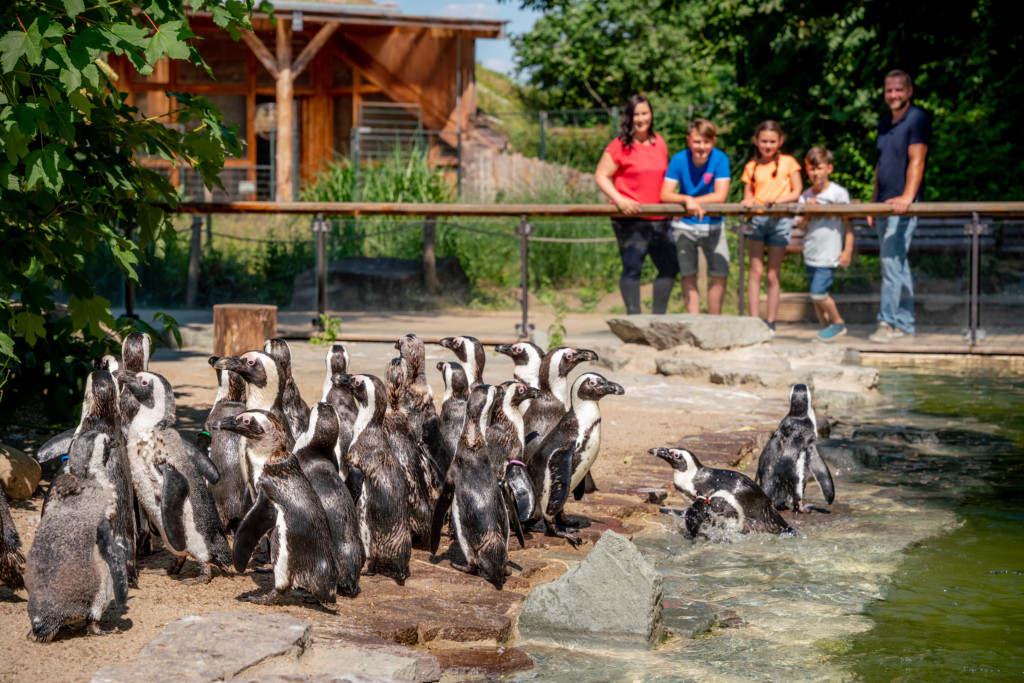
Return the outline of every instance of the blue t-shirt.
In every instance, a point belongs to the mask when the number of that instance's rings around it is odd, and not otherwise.
[[[906,185],[906,172],[909,165],[909,145],[920,144],[930,145],[931,123],[924,111],[911,104],[901,118],[893,124],[891,112],[881,119],[878,126],[877,147],[879,155],[877,169],[878,193],[876,201],[883,202],[888,199],[902,195]],[[913,201],[922,201],[924,178]]]
[[[695,197],[710,194],[714,191],[714,185],[717,180],[731,178],[728,156],[718,148],[712,148],[709,158],[705,166],[698,168],[693,165],[691,150],[686,149],[677,153],[672,157],[665,175],[666,180],[677,181],[679,193]],[[689,216],[680,218],[683,222],[691,224],[714,224],[721,223],[723,219],[719,216],[713,217],[707,216],[701,221]]]

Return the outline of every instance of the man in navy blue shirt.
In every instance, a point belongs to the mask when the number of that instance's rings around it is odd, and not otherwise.
[[[918,217],[905,215],[911,204],[922,200],[925,165],[931,134],[931,122],[923,111],[911,103],[913,91],[911,78],[905,71],[893,70],[886,75],[884,82],[884,98],[890,110],[879,122],[877,140],[878,157],[873,201],[891,204],[893,215],[877,219],[880,248],[882,283],[877,329],[870,337],[871,342],[886,343],[915,333],[915,323],[912,276],[907,254]]]

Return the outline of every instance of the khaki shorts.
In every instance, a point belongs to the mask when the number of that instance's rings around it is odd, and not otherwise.
[[[672,231],[674,240],[676,244],[681,277],[689,277],[698,273],[698,249],[703,251],[708,264],[708,272],[711,277],[729,277],[729,253],[724,225],[720,223],[712,226],[708,232],[698,232],[687,229],[673,227]]]

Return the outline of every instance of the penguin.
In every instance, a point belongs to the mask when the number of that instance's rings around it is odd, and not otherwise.
[[[394,358],[388,364],[385,379],[388,403],[383,426],[387,440],[405,476],[411,514],[410,525],[414,540],[420,539],[425,543],[429,537],[432,511],[432,502],[429,481],[432,477],[431,470],[432,462],[429,455],[412,433],[407,413],[401,401],[407,380],[406,361],[401,358]]]
[[[453,351],[463,365],[469,380],[469,390],[483,383],[483,375],[486,358],[484,347],[477,338],[470,336],[459,336],[455,337],[447,337],[440,340],[440,345]]]
[[[123,606],[127,601],[128,581],[125,560],[113,536],[111,522],[116,513],[116,493],[102,473],[110,453],[110,438],[93,430],[76,435],[70,451],[67,471],[60,473],[53,482],[46,511],[41,517],[26,563],[25,584],[29,594],[28,610],[31,626],[28,638],[39,643],[53,640],[61,626],[85,619],[92,635],[106,635],[98,624],[111,600]]]
[[[804,495],[809,473],[814,476],[828,504],[833,502],[835,493],[833,481],[828,466],[816,448],[817,430],[810,389],[805,384],[795,384],[790,391],[790,411],[780,424],[760,454],[755,482],[761,487],[778,509],[790,508],[798,512],[804,512]]]
[[[530,517],[531,521],[543,518],[548,534],[567,539],[575,548],[581,542],[579,538],[558,528],[558,524],[566,525],[563,508],[571,490],[578,501],[583,495],[584,481],[599,452],[601,416],[598,401],[605,396],[625,394],[622,386],[607,380],[599,374],[588,372],[579,376],[572,385],[570,408],[526,463],[537,495],[537,505]]]
[[[293,439],[296,440],[307,429],[310,409],[301,396],[292,374],[292,355],[290,347],[286,340],[279,338],[267,339],[264,345],[264,351],[278,362],[284,384],[282,399],[283,408]]]
[[[521,341],[514,344],[501,344],[495,346],[495,351],[508,356],[513,360],[514,366],[513,377],[530,387],[539,388],[541,365],[545,354],[542,348],[531,342]],[[531,400],[527,400],[521,406],[520,410],[525,415],[531,404]]]
[[[354,476],[361,479],[361,491],[356,502],[361,536],[367,560],[365,574],[372,575],[380,571],[389,573],[402,586],[408,577],[412,541],[411,537],[409,499],[405,477],[397,460],[392,453],[384,427],[387,405],[386,389],[382,381],[373,375],[335,375],[331,380],[349,388],[359,407],[353,442],[348,453],[348,462]]]
[[[326,363],[327,369],[320,401],[329,403],[335,408],[342,422],[350,424],[354,423],[358,408],[350,393],[342,387],[336,386],[332,381],[332,377],[337,374],[349,374],[349,353],[342,344],[334,344],[328,350],[326,356]]]
[[[231,555],[213,497],[205,482],[217,469],[206,455],[194,448],[187,449],[180,434],[174,430],[175,408],[172,389],[166,379],[154,373],[140,372],[127,380],[126,385],[140,405],[139,409],[129,428],[127,448],[133,483],[140,505],[145,511],[151,525],[162,537],[165,545],[175,558],[167,573],[177,575],[189,555],[201,564],[201,575],[187,584],[207,583],[212,579],[211,566],[215,565],[226,571],[231,563]]]
[[[698,530],[714,518],[720,518],[719,526],[747,533],[752,531],[780,534],[793,534],[793,530],[777,511],[770,500],[757,484],[744,474],[730,470],[710,468],[703,466],[691,451],[680,448],[661,447],[649,449],[649,453],[669,463],[673,469],[673,486],[691,503],[698,499],[704,501],[686,515],[688,531],[692,527]]]
[[[359,592],[358,581],[365,559],[354,501],[345,479],[337,467],[337,452],[339,421],[336,411],[329,403],[319,402],[311,408],[308,430],[296,441],[295,454],[303,471],[323,505],[329,524],[339,561],[338,592],[347,597],[356,597]]]
[[[431,388],[426,378],[425,363],[425,348],[422,340],[416,334],[407,334],[394,343],[407,367],[407,381],[402,403],[409,417],[409,423],[416,438],[424,444],[430,456],[442,469],[437,475],[434,484],[435,488],[439,488],[444,479],[444,466],[440,432]]]
[[[23,569],[25,558],[21,551],[21,540],[12,518],[6,497],[0,486],[0,583],[13,590],[24,588]]]
[[[452,563],[453,568],[470,574],[477,573],[501,591],[504,585],[508,553],[509,525],[508,510],[488,455],[487,428],[495,401],[500,400],[501,388],[480,384],[471,391],[465,427],[453,462],[448,472],[434,511],[430,539],[430,549],[433,556],[437,554],[444,519],[450,508],[450,523],[465,560],[465,564]]]
[[[245,411],[246,384],[240,375],[230,370],[217,370],[218,388],[213,406],[204,423],[204,428],[196,438],[196,445],[215,465],[219,474],[218,481],[209,485],[225,532],[232,534],[247,512],[246,495],[246,483],[242,475],[240,460],[241,437],[237,432],[214,429],[214,425],[223,417],[231,417]],[[215,366],[220,357],[212,356],[207,359],[211,367]]]
[[[536,503],[536,495],[523,459],[525,431],[521,410],[522,404],[539,395],[540,390],[516,380],[501,383],[501,401],[494,405],[491,424],[487,432],[488,456],[498,478],[509,507],[509,521],[521,545],[525,546],[521,522],[531,514]]]
[[[285,448],[287,427],[268,411],[250,410],[233,417],[223,418],[216,423],[216,429],[235,431],[245,436],[253,451],[258,451],[264,463],[262,473],[257,481],[258,493],[256,500],[237,529],[232,561],[237,572],[243,573],[258,543],[269,532],[276,530],[273,558],[274,588],[265,595],[242,597],[245,601],[266,605],[278,603],[283,593],[294,587],[307,590],[322,604],[335,604],[339,578],[339,561],[327,514],[319,497],[303,471],[296,456]]]
[[[548,352],[542,360],[539,373],[538,386],[542,395],[531,401],[529,408],[524,415],[526,434],[526,458],[528,463],[545,438],[570,408],[568,376],[573,369],[582,362],[598,360],[597,354],[590,350],[567,347],[558,347]]]
[[[443,451],[438,465],[440,469],[446,470],[454,456],[463,429],[469,395],[469,385],[466,372],[460,363],[437,362],[436,368],[441,372],[444,381],[445,389],[442,400],[438,421]]]

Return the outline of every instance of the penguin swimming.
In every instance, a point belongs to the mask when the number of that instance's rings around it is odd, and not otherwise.
[[[37,642],[50,642],[62,626],[85,619],[92,635],[105,635],[98,623],[111,600],[123,606],[127,599],[128,581],[124,558],[112,535],[111,522],[116,513],[116,493],[103,475],[110,452],[110,438],[94,430],[77,435],[71,447],[67,470],[54,479],[45,513],[41,518],[26,562],[25,583],[29,593],[28,610],[31,626],[28,638]]]
[[[483,383],[483,375],[486,358],[484,347],[477,338],[469,336],[459,336],[455,337],[447,337],[440,340],[440,345],[453,351],[463,365],[469,381],[469,389],[472,390],[476,386]]]
[[[577,500],[583,496],[585,479],[599,452],[601,416],[598,401],[605,396],[625,394],[622,386],[609,381],[599,374],[587,372],[579,376],[573,383],[570,409],[549,433],[540,446],[526,462],[537,496],[537,505],[530,519],[544,519],[548,534],[566,539],[575,547],[580,543],[580,539],[558,528],[558,524],[565,524],[563,508],[571,490]]]
[[[258,492],[256,500],[237,530],[232,561],[237,572],[243,573],[259,541],[269,532],[276,530],[273,558],[274,588],[263,596],[242,598],[257,604],[277,604],[283,593],[294,587],[308,590],[322,605],[335,603],[339,579],[339,561],[327,514],[315,490],[303,472],[296,456],[285,448],[286,427],[268,411],[252,410],[218,421],[217,428],[235,431],[245,436],[252,449],[259,452],[264,464],[262,473],[257,482]]]
[[[132,478],[138,500],[153,527],[160,533],[166,547],[176,558],[167,573],[177,575],[189,554],[201,565],[201,576],[186,583],[205,583],[211,580],[211,566],[215,565],[226,571],[231,563],[231,555],[213,497],[205,482],[207,478],[217,480],[208,471],[216,472],[216,468],[206,455],[193,448],[187,450],[180,435],[172,428],[176,419],[173,393],[169,383],[160,375],[144,372],[135,374],[125,383],[139,404],[138,412],[129,427],[127,449]],[[200,470],[208,472],[206,479]]]
[[[816,448],[817,430],[810,389],[805,384],[796,384],[790,391],[790,412],[780,423],[759,456],[757,473],[755,481],[779,509],[789,508],[804,513],[804,495],[809,473],[813,475],[818,484],[827,503],[832,504],[835,494],[833,481],[828,466]]]
[[[704,467],[690,450],[678,448],[650,448],[649,453],[669,463],[673,469],[673,486],[690,502],[701,500],[692,510],[685,513],[688,531],[692,527],[699,531],[702,526],[717,518],[719,526],[745,533],[750,532],[783,533],[790,534],[795,533],[790,526],[779,514],[765,493],[748,477],[740,472]],[[691,530],[691,535],[697,534]]]
[[[444,518],[451,507],[450,525],[466,560],[465,564],[452,563],[452,567],[470,574],[477,573],[491,583],[500,591],[503,587],[508,556],[509,521],[507,505],[499,490],[499,485],[487,453],[488,446],[486,432],[493,404],[502,391],[498,386],[478,385],[471,392],[465,428],[434,511],[430,540],[431,554],[437,554]]]
[[[495,346],[495,351],[508,356],[513,360],[514,366],[513,377],[530,387],[539,388],[541,366],[545,353],[541,348],[531,342],[521,341],[514,344],[501,344]],[[521,411],[525,416],[532,402],[528,400],[522,404]]]
[[[5,494],[0,487],[0,583],[16,590],[24,587],[23,568],[25,558],[21,551],[21,540],[13,521]]]
[[[246,513],[246,483],[242,475],[240,460],[241,435],[233,431],[215,430],[214,426],[221,418],[233,416],[245,411],[246,383],[238,373],[226,370],[216,370],[218,381],[218,389],[213,406],[204,424],[204,429],[196,439],[196,446],[209,457],[219,472],[218,482],[209,485],[224,529],[228,533],[233,533]],[[208,360],[212,368],[220,358],[212,355]]]
[[[393,454],[384,429],[387,401],[385,386],[379,378],[371,375],[335,375],[332,380],[349,388],[359,407],[353,442],[348,453],[348,461],[353,475],[361,480],[361,490],[357,502],[360,532],[367,558],[365,574],[372,575],[379,571],[390,573],[401,586],[409,575],[409,564],[411,553],[411,539],[409,497],[405,475]]]
[[[292,353],[287,341],[281,338],[273,338],[267,340],[264,345],[264,351],[278,362],[284,384],[282,399],[282,405],[293,439],[297,440],[300,435],[305,432],[308,425],[309,407],[301,396],[292,374]]]

